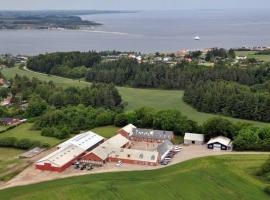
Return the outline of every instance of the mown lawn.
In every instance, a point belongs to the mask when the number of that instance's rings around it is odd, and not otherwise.
[[[25,151],[11,148],[0,148],[0,181],[5,181],[10,179],[11,178],[23,169],[26,165],[27,164],[26,161],[18,158],[19,155]]]
[[[173,109],[180,110],[182,114],[197,122],[201,124],[210,118],[218,116],[218,115],[199,112],[187,104],[182,100],[185,91],[179,90],[169,90],[147,89],[142,89],[123,87],[117,87],[124,101],[127,102],[126,111],[131,111],[135,109],[140,107],[147,106],[152,107],[156,109]],[[84,81],[74,80],[66,78],[59,77],[53,76],[48,76],[48,75],[30,71],[21,70],[17,67],[13,68],[6,68],[1,71],[7,78],[12,78],[17,74],[24,75],[30,78],[35,77],[41,80],[46,81],[53,81],[56,85],[64,87],[73,86],[83,87],[91,84]],[[235,122],[239,121],[242,122],[248,122],[253,124],[257,126],[269,126],[270,123],[265,123],[246,120],[237,119],[225,117]]]
[[[33,123],[24,123],[17,127],[2,133],[0,133],[0,138],[7,137],[14,137],[18,139],[26,138],[39,141],[43,143],[47,143],[53,146],[59,143],[61,141],[57,139],[52,137],[48,137],[42,136],[40,131],[34,130],[32,130]]]
[[[116,135],[117,132],[120,128],[113,126],[103,126],[105,127],[100,127],[92,129],[91,131],[93,131],[93,132],[98,134],[106,138],[109,138],[115,135]]]
[[[191,160],[180,164],[165,168],[151,171],[131,172],[110,173],[90,175],[63,179],[47,182],[26,186],[12,188],[0,191],[0,199],[33,200],[46,200],[50,199],[61,200],[109,200],[132,200],[136,199],[149,200],[226,200],[266,200],[270,198],[263,190],[264,184],[252,175],[259,166],[269,157],[265,155],[229,155],[231,156],[210,157]]]
[[[236,51],[236,55],[239,56],[247,56],[247,58],[254,58],[261,61],[270,62],[270,55],[256,55],[256,53],[255,55],[256,51]]]

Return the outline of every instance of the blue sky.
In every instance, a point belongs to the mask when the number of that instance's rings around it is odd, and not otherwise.
[[[29,9],[33,10],[38,9],[38,10],[49,9],[83,9],[114,10],[132,10],[155,9],[161,10],[168,9],[213,9],[236,8],[270,8],[270,0],[0,0],[0,10],[7,9],[25,10]]]

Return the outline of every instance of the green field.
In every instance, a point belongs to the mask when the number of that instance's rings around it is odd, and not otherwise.
[[[61,141],[57,139],[52,137],[48,137],[42,136],[40,131],[34,130],[32,130],[33,123],[25,123],[21,125],[17,127],[2,133],[0,133],[0,138],[7,137],[14,137],[18,139],[26,138],[39,141],[43,143],[47,143],[53,146],[59,143]]]
[[[105,127],[100,127],[92,129],[91,131],[92,131],[106,138],[109,138],[115,135],[120,128],[112,126],[103,126]]]
[[[0,199],[33,200],[46,200],[50,199],[61,200],[117,200],[132,200],[136,199],[149,200],[239,200],[268,200],[270,196],[263,192],[265,184],[252,175],[255,171],[268,157],[267,155],[237,155],[233,156],[208,157],[187,161],[183,163],[158,170],[148,171],[111,173],[88,175],[51,181],[27,186],[12,188],[0,191]]]
[[[236,51],[236,55],[239,56],[247,56],[247,58],[254,58],[261,61],[270,62],[270,55],[256,55],[256,53],[255,55],[256,51]]]
[[[178,90],[166,90],[146,89],[142,89],[123,87],[117,87],[124,101],[128,103],[126,110],[128,111],[145,106],[152,107],[158,109],[172,109],[181,110],[182,114],[197,122],[201,124],[211,117],[215,117],[219,115],[203,113],[197,111],[182,100],[183,94],[184,96],[184,91]],[[91,84],[84,81],[74,80],[55,76],[51,76],[31,71],[21,70],[17,67],[13,68],[6,68],[1,71],[8,78],[12,78],[17,74],[24,75],[30,78],[35,77],[41,80],[46,81],[52,81],[56,83],[56,85],[64,87],[72,86],[76,86],[81,87]],[[226,117],[226,118],[236,122],[236,121],[247,122],[251,123],[257,126],[269,126],[270,124],[268,123],[257,122],[237,119]]]
[[[28,163],[24,160],[18,158],[19,155],[25,151],[11,148],[0,148],[0,181],[5,181],[10,179],[11,178],[23,169],[27,164]]]

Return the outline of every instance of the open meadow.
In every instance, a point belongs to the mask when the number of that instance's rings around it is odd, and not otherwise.
[[[11,148],[0,148],[0,182],[3,181],[9,180],[11,178],[27,166],[27,162],[24,160],[18,158],[19,155],[25,151]]]
[[[265,200],[270,198],[263,190],[265,183],[258,179],[253,175],[257,169],[268,157],[268,155],[227,155],[216,157],[207,157],[188,161],[175,165],[157,170],[145,171],[111,173],[88,175],[62,179],[25,186],[6,189],[0,191],[0,199],[35,200],[44,200],[51,199],[60,200],[64,199],[97,200],[133,200],[138,198],[146,200],[155,200],[159,199],[166,200],[180,199],[193,200],[205,199],[232,200]]]
[[[36,130],[32,130],[33,123],[24,123],[19,126],[2,133],[0,133],[0,138],[7,137],[14,137],[18,139],[23,139],[25,138],[42,142],[43,143],[47,143],[53,146],[61,142],[57,139],[53,137],[48,137],[42,136],[40,131]]]
[[[184,102],[183,99],[184,91],[180,90],[169,90],[147,89],[141,89],[125,87],[117,87],[123,99],[127,104],[126,111],[130,111],[140,107],[147,106],[152,107],[156,109],[175,109],[181,111],[182,114],[195,121],[201,124],[211,117],[216,117],[218,115],[199,112]],[[23,70],[16,67],[14,68],[6,68],[2,70],[3,75],[7,78],[12,78],[17,74],[26,76],[30,78],[35,77],[43,81],[52,81],[58,86],[64,87],[73,86],[82,87],[91,85],[87,82],[82,80],[76,80],[39,73],[27,70]],[[224,117],[230,120],[236,122],[246,122],[251,123],[257,126],[269,126],[269,123],[265,123],[246,120],[237,119],[228,117]]]

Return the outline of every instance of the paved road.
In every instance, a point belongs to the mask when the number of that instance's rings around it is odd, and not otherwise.
[[[8,182],[4,184],[0,185],[0,189],[22,185],[26,185],[36,183],[63,178],[82,175],[99,173],[112,172],[129,171],[150,170],[159,169],[165,166],[157,166],[155,167],[151,166],[133,165],[129,164],[125,164],[121,167],[116,166],[115,163],[108,163],[102,167],[93,169],[92,171],[80,170],[76,170],[71,167],[61,173],[52,172],[36,170],[33,164],[18,175]],[[243,152],[221,151],[216,151],[207,149],[206,145],[193,145],[189,146],[183,146],[182,151],[175,155],[172,161],[168,166],[180,163],[191,159],[209,156],[228,155],[233,154],[237,155],[238,154],[270,154],[270,152]],[[51,150],[35,157],[32,161],[38,160],[46,154],[50,153],[53,150]]]

